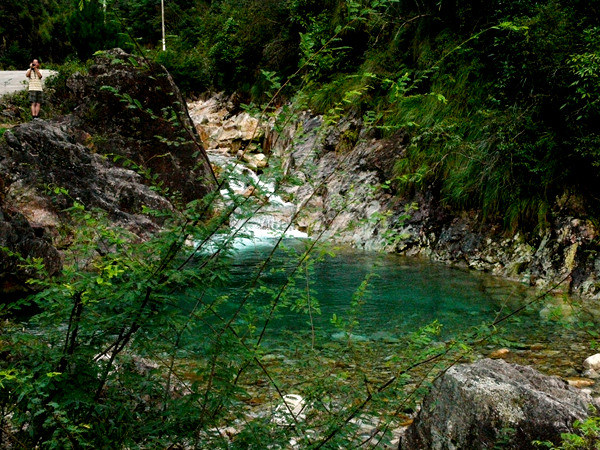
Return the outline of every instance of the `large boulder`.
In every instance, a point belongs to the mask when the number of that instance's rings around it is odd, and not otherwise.
[[[548,440],[556,443],[560,442],[560,434],[572,431],[573,421],[587,418],[590,405],[598,406],[597,402],[588,394],[572,387],[559,378],[544,375],[529,367],[510,364],[500,360],[483,359],[475,363],[454,366],[435,382],[430,394],[425,398],[416,419],[408,429],[401,442],[400,449],[405,450],[429,449],[434,450],[469,449],[473,450],[493,448],[501,443],[505,449],[534,449],[533,440]]]
[[[185,101],[169,73],[161,65],[127,54],[118,48],[97,55],[87,74],[76,74],[67,81],[73,93],[73,102],[78,105],[73,112],[74,118],[72,126],[79,133],[72,133],[81,143],[89,146],[99,153],[121,156],[151,171],[171,191],[178,192],[185,202],[201,198],[214,187],[215,179],[197,132],[190,119]]]
[[[86,75],[76,74],[67,82],[72,91],[73,114],[47,121],[35,120],[7,130],[0,144],[0,246],[9,250],[0,255],[0,297],[5,298],[8,290],[17,291],[26,287],[25,282],[31,275],[11,253],[19,253],[24,257],[41,257],[50,275],[60,270],[60,254],[50,243],[68,218],[64,211],[76,201],[88,208],[98,208],[104,210],[112,222],[142,237],[158,229],[161,220],[142,214],[143,206],[161,210],[172,208],[174,202],[186,202],[201,198],[216,187],[215,178],[197,133],[188,114],[186,104],[168,72],[161,66],[127,54],[118,49],[99,54]]]
[[[64,210],[77,201],[89,209],[95,208],[104,210],[113,222],[140,235],[157,230],[157,225],[142,213],[142,207],[147,206],[156,209],[167,209],[171,207],[169,202],[143,183],[143,178],[133,170],[120,167],[98,154],[92,152],[86,147],[76,142],[69,133],[67,126],[55,121],[35,121],[16,127],[5,133],[6,145],[0,147],[0,175],[5,181],[5,202],[22,213],[35,228],[43,228],[50,232],[60,226]],[[64,189],[68,195],[53,195],[52,191],[57,188]]]

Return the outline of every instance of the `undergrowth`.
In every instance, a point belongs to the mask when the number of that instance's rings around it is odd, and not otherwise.
[[[453,340],[442,341],[437,321],[411,333],[397,343],[362,345],[351,338],[370,288],[368,276],[349,302],[349,316],[331,318],[347,338],[339,343],[322,338],[310,324],[320,305],[310,286],[314,260],[328,254],[318,252],[319,235],[297,253],[295,263],[286,268],[272,264],[275,250],[256,266],[248,268],[247,282],[232,294],[220,290],[230,282],[229,264],[236,258],[233,243],[244,232],[227,226],[235,214],[246,221],[262,210],[271,195],[256,183],[252,197],[234,192],[230,171],[223,170],[212,195],[165,211],[144,210],[149,217],[159,217],[164,228],[145,242],[108,222],[104,212],[88,210],[74,199],[66,199],[73,226],[63,272],[54,279],[32,279],[41,292],[20,302],[2,306],[5,315],[35,305],[40,312],[19,323],[7,319],[1,322],[0,405],[1,445],[16,448],[262,448],[267,443],[274,448],[340,448],[391,443],[391,430],[403,423],[430,382],[455,362],[469,359],[476,347],[488,341],[515,311]],[[294,2],[295,20],[302,23],[300,67],[283,83],[275,72],[262,70],[263,81],[275,92],[269,101],[247,106],[271,118],[293,86],[298,104],[324,114],[324,134],[351,113],[384,137],[404,128],[412,133],[407,156],[398,162],[394,182],[398,190],[436,189],[445,203],[454,208],[482,208],[487,218],[502,218],[509,228],[545,226],[550,203],[574,174],[564,163],[568,159],[598,163],[577,137],[578,150],[561,157],[570,128],[553,132],[546,109],[558,111],[545,93],[573,87],[567,83],[523,97],[536,81],[522,82],[523,72],[510,57],[508,42],[524,50],[530,42],[539,50],[549,29],[540,18],[558,12],[559,4],[528,10],[531,21],[489,24],[465,37],[450,28],[433,39],[418,39],[440,25],[434,9],[402,11],[399,1],[335,2],[335,21],[309,2]],[[210,49],[211,62],[198,54],[182,59],[166,54],[160,57],[187,75],[190,66],[212,70],[221,82],[248,82],[245,73],[227,71],[245,52],[236,43],[242,18],[219,30]],[[289,345],[274,356],[265,344],[278,314],[291,314],[308,324],[305,332],[289,336]],[[587,94],[597,93],[586,69],[594,69],[595,58],[571,57],[570,81]],[[277,415],[277,408],[289,393],[301,393],[308,407],[302,413]],[[595,119],[595,104],[573,96],[562,110]],[[529,78],[550,67],[533,56],[526,66]],[[278,287],[267,284],[266,274],[281,273],[285,281]],[[66,72],[48,88],[61,97]],[[41,260],[22,260],[23,265],[44,274]],[[296,111],[284,109],[275,126],[291,121]],[[583,48],[593,51],[598,39],[591,31]],[[377,50],[377,60],[362,58],[366,46]],[[474,20],[465,12],[459,26],[472,29]],[[372,436],[361,435],[361,423],[373,423]],[[484,63],[487,57],[497,64],[499,73]],[[580,134],[589,129],[574,116]],[[228,203],[216,198],[222,190],[227,192]],[[284,184],[286,175],[279,169],[278,181]],[[442,10],[451,17],[461,12]],[[341,203],[337,215],[348,205]]]

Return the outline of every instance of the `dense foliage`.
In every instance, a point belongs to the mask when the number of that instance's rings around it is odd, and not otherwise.
[[[4,448],[265,448],[287,448],[294,440],[296,448],[347,448],[352,443],[390,443],[392,430],[408,418],[403,413],[412,409],[419,393],[448,363],[469,355],[470,348],[462,342],[438,342],[441,327],[437,322],[408,334],[401,341],[355,342],[351,337],[369,292],[368,275],[349,301],[349,311],[336,317],[336,326],[346,338],[336,341],[311,325],[320,308],[312,284],[315,261],[329,256],[331,249],[317,250],[317,240],[297,247],[291,264],[283,264],[274,258],[275,250],[256,266],[245,267],[244,281],[238,279],[234,289],[222,289],[231,283],[229,265],[236,256],[231,247],[242,232],[222,226],[233,217],[251,217],[267,203],[261,200],[270,195],[255,182],[256,195],[248,198],[225,187],[234,175],[223,170],[223,189],[228,189],[232,203],[220,204],[214,196],[160,211],[145,209],[145,213],[163,220],[163,230],[145,242],[106,221],[104,212],[87,210],[60,187],[49,189],[57,199],[71,205],[70,222],[60,229],[69,245],[62,273],[54,279],[31,280],[43,291],[27,299],[0,307],[0,314],[25,312],[20,322],[2,320],[0,327],[0,444]],[[288,393],[300,393],[308,406],[299,417],[281,408],[283,396]],[[270,324],[283,314],[307,327],[298,331],[275,330]],[[44,272],[42,260],[22,260],[26,267]],[[372,423],[372,434],[365,437],[362,423]],[[274,340],[273,331],[285,335]]]
[[[247,102],[266,103],[267,93],[279,92],[274,104],[292,101],[296,106],[324,114],[326,126],[335,127],[344,115],[352,115],[378,137],[391,136],[399,129],[410,131],[411,144],[389,184],[398,193],[429,189],[451,208],[480,210],[485,220],[503,219],[508,227],[543,228],[556,208],[597,217],[596,200],[600,195],[598,138],[600,55],[599,1],[407,0],[166,0],[167,52],[160,51],[160,0],[106,0],[62,0],[25,1],[3,0],[0,6],[0,67],[21,69],[33,55],[51,64],[90,57],[97,50],[117,45],[154,58],[168,67],[184,90],[192,95],[210,88],[239,92]],[[284,370],[264,357],[262,342],[271,318],[283,310],[293,310],[303,321],[318,308],[310,287],[310,252],[302,253],[280,291],[262,283],[262,274],[282,268],[261,266],[236,298],[209,296],[228,281],[226,265],[234,234],[222,234],[232,210],[214,208],[209,198],[169,211],[146,211],[163,219],[164,231],[146,243],[105,223],[102,215],[73,202],[70,252],[62,276],[44,285],[45,291],[16,307],[36,305],[41,312],[25,325],[2,321],[0,381],[0,445],[28,448],[144,448],[210,447],[259,448],[266,442],[285,447],[293,437],[306,447],[340,448],[359,439],[359,420],[386,411],[377,427],[377,440],[386,440],[428,378],[410,372],[421,365],[435,373],[470,351],[462,342],[437,343],[438,323],[407,337],[394,357],[383,362],[384,376],[373,380],[360,370],[376,349],[368,346],[312,341],[283,353]],[[313,407],[305,422],[281,427],[274,413],[248,419],[249,407],[298,386],[285,370],[315,382],[301,388]],[[351,302],[355,316],[338,322],[343,331],[350,331],[368,289],[368,279]],[[261,207],[257,200],[230,192],[234,207],[249,215]],[[238,427],[233,445],[224,429],[231,422]],[[250,301],[257,292],[267,296],[265,303]],[[59,93],[65,80],[58,79],[52,89]],[[350,380],[350,371],[365,378]],[[23,261],[40,269],[38,261]],[[310,353],[310,360],[293,357]]]
[[[57,0],[38,2],[7,0],[0,7],[1,24],[0,67],[22,67],[33,54],[49,62],[62,62],[67,56],[85,59],[98,49],[115,46],[152,55],[172,72],[179,85],[189,93],[213,89],[237,91],[248,99],[262,99],[274,80],[289,80],[277,101],[295,98],[297,104],[324,113],[333,110],[338,116],[351,109],[384,136],[399,128],[411,130],[413,144],[405,159],[398,162],[396,187],[405,192],[424,187],[432,189],[452,208],[482,210],[484,219],[503,219],[508,228],[545,226],[551,219],[549,212],[557,207],[572,213],[598,215],[596,198],[600,197],[598,138],[600,55],[599,1],[516,1],[292,0],[165,1],[167,52],[160,51],[160,0],[107,0],[106,10],[101,0]]]

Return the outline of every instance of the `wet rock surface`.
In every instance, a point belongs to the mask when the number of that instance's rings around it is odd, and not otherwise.
[[[440,208],[432,197],[424,196],[418,199],[419,209],[398,231],[408,237],[397,244],[396,251],[409,255],[422,255],[437,261],[487,272],[526,283],[533,286],[551,289],[585,297],[599,298],[600,292],[598,282],[600,262],[597,257],[596,229],[590,221],[557,215],[549,228],[541,234],[533,233],[527,234],[517,233],[508,237],[499,225],[480,225],[476,213],[464,214],[456,218],[447,212],[436,213]]]
[[[560,443],[560,434],[571,431],[573,422],[587,418],[590,405],[598,406],[598,402],[588,394],[572,387],[559,378],[546,376],[529,367],[510,364],[500,360],[483,359],[475,363],[454,366],[435,382],[431,392],[427,395],[415,420],[403,436],[400,447],[404,450],[427,449],[437,450],[467,448],[475,450],[489,448],[501,443],[503,448],[516,449],[534,449],[533,440],[548,440]]]
[[[299,179],[299,186],[287,189],[296,204],[305,205],[305,211],[298,219],[298,226],[314,235],[324,231],[326,237],[364,249],[383,249],[411,256],[419,256],[451,265],[487,272],[541,288],[549,288],[588,298],[600,298],[600,260],[596,226],[589,220],[575,216],[577,210],[567,208],[558,198],[546,230],[508,234],[500,223],[483,222],[478,211],[455,212],[443,205],[434,187],[401,195],[395,190],[393,165],[404,153],[409,138],[401,133],[386,139],[376,138],[375,132],[366,128],[360,119],[344,118],[333,128],[323,129],[323,118],[306,113],[280,133],[267,133],[266,142],[273,143],[271,151],[282,158],[288,173]]]

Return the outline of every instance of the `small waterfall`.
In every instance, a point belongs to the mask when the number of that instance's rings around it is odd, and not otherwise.
[[[289,226],[296,212],[296,205],[285,200],[276,194],[276,182],[262,180],[255,172],[245,166],[232,156],[226,156],[221,152],[207,151],[211,163],[218,165],[227,176],[228,188],[221,189],[221,194],[225,201],[230,201],[230,191],[243,195],[252,195],[257,192],[259,197],[264,199],[265,203],[260,210],[249,219],[240,214],[234,214],[230,221],[232,229],[239,229],[245,237],[236,241],[236,246],[252,244],[268,243],[284,234],[290,238],[308,238],[307,234],[296,229],[293,225]]]
[[[231,193],[244,196],[256,196],[263,204],[259,211],[249,219],[240,212],[234,214],[230,221],[231,227],[245,237],[237,239],[234,246],[239,247],[250,245],[270,244],[283,235],[292,238],[308,238],[307,234],[290,225],[296,212],[296,205],[285,200],[276,194],[276,183],[256,174],[251,161],[260,161],[266,164],[267,157],[262,153],[258,142],[266,133],[260,128],[257,120],[244,113],[230,116],[224,98],[217,96],[204,101],[200,100],[187,104],[190,115],[198,131],[211,163],[220,168],[221,177],[226,179],[226,185],[220,191],[225,202],[232,202]],[[241,144],[249,150],[244,152],[241,159],[236,158]]]

